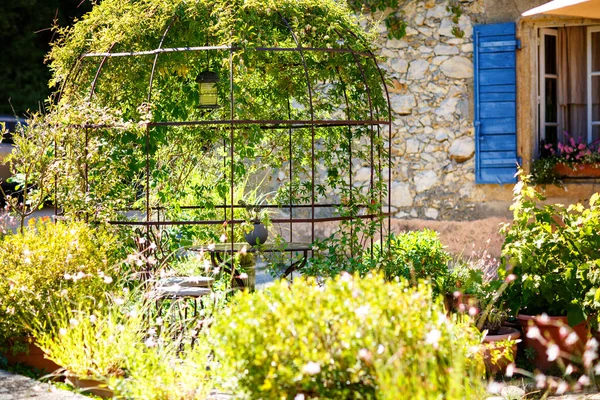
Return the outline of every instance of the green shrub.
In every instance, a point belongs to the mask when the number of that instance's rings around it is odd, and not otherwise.
[[[62,301],[74,301],[78,303],[99,306],[98,302],[103,300],[105,291],[112,286],[116,263],[113,255],[114,237],[101,229],[94,230],[82,223],[64,223],[40,222],[31,224],[21,233],[5,236],[0,242],[0,343],[30,335],[30,331],[26,324],[34,318],[41,323],[52,320],[53,314],[52,305]]]
[[[272,399],[293,398],[301,393],[309,398],[346,399],[451,399],[480,398],[482,366],[480,358],[473,356],[479,342],[479,334],[468,322],[448,319],[441,304],[432,298],[431,287],[422,283],[410,288],[406,281],[386,283],[381,275],[361,278],[343,274],[319,287],[313,278],[296,279],[291,286],[282,281],[265,291],[240,293],[234,298],[232,306],[223,312],[211,331],[216,360],[221,364],[219,370],[238,394],[254,399]]]
[[[435,231],[425,229],[421,231],[412,231],[395,234],[391,233],[382,246],[380,241],[373,245],[373,254],[371,258],[371,252],[368,248],[363,255],[365,263],[376,269],[381,270],[388,281],[397,277],[401,277],[413,282],[422,279],[428,280],[432,283],[434,294],[440,294],[436,281],[447,274],[450,257],[448,253],[444,251],[443,247]],[[389,248],[389,257],[386,257]]]
[[[513,222],[504,226],[502,230],[506,238],[502,250],[504,268],[499,271],[500,279],[511,277],[512,282],[503,293],[503,299],[513,315],[520,313],[534,315],[545,313],[552,316],[567,315],[571,327],[587,319],[596,324],[594,316],[600,308],[600,216],[600,196],[597,192],[591,198],[588,206],[581,204],[574,204],[567,207],[560,204],[544,204],[545,197],[530,185],[530,177],[521,174],[521,181],[514,187],[514,202],[510,209],[514,212]]]

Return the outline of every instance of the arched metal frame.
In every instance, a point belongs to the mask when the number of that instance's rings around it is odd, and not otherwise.
[[[177,19],[173,17],[162,35],[157,48],[153,50],[130,52],[111,52],[116,43],[111,44],[106,53],[83,53],[69,73],[68,81],[81,71],[81,65],[85,59],[101,58],[91,85],[90,100],[94,95],[96,85],[107,60],[113,57],[137,57],[154,55],[148,86],[147,102],[151,103],[153,82],[159,55],[178,52],[229,51],[229,83],[230,119],[224,120],[161,121],[146,123],[145,146],[145,183],[146,187],[145,200],[145,221],[110,221],[116,225],[144,226],[147,232],[154,226],[183,225],[214,225],[226,223],[231,227],[231,248],[232,254],[234,249],[234,227],[244,221],[234,219],[234,209],[241,207],[234,204],[235,129],[254,124],[266,129],[287,129],[289,136],[289,155],[290,159],[289,176],[291,182],[293,177],[292,146],[294,130],[300,128],[311,128],[311,201],[309,205],[297,204],[277,205],[264,205],[265,208],[289,209],[289,218],[273,218],[272,222],[290,224],[290,240],[293,240],[293,223],[311,223],[311,241],[315,242],[315,224],[321,222],[339,221],[361,219],[387,218],[387,231],[391,233],[392,121],[390,99],[383,72],[377,62],[375,54],[365,45],[366,52],[348,48],[327,48],[303,47],[284,16],[278,13],[294,40],[296,47],[259,47],[251,50],[259,52],[297,52],[300,56],[305,75],[309,104],[310,120],[240,120],[235,117],[234,75],[233,60],[234,53],[245,49],[234,46],[208,46],[164,48],[163,44],[168,33]],[[151,127],[170,126],[229,126],[230,202],[216,207],[224,209],[224,218],[220,220],[188,221],[179,220],[169,221],[160,219],[160,206],[154,208],[150,204],[150,131]],[[365,126],[369,128],[370,150],[370,175],[371,201],[373,201],[374,175],[376,167],[382,180],[381,154],[378,154],[378,165],[375,167],[374,138],[382,139],[381,127],[387,127],[388,132],[387,165],[387,213],[380,207],[378,213],[348,216],[316,217],[315,209],[324,207],[329,208],[343,206],[337,203],[319,204],[315,199],[315,128],[324,127],[348,127],[349,130],[358,126]],[[344,90],[346,105],[346,120],[316,120],[313,105],[313,92],[305,55],[311,52],[342,53],[351,54],[361,75],[368,101],[370,118],[366,120],[351,120],[347,94]],[[374,120],[374,109],[371,92],[361,59],[374,62],[383,86],[387,105],[387,120]],[[294,210],[298,208],[310,208],[310,218],[294,218]],[[353,188],[352,165],[352,140],[350,140],[349,153],[349,187]],[[89,129],[108,128],[104,126],[89,124],[82,126],[85,132],[85,144],[87,149]],[[85,190],[89,190],[86,161],[85,170]],[[383,222],[379,228],[380,240],[384,238]],[[353,32],[347,31],[354,39],[360,40]],[[360,209],[366,209],[367,205],[354,205]],[[227,208],[231,211],[231,219],[227,219]],[[152,220],[153,211],[157,211],[157,218]],[[201,208],[186,205],[184,209]],[[383,200],[380,193],[379,203],[383,206]],[[59,208],[55,201],[55,214]],[[338,36],[343,40],[343,35],[337,31]],[[374,242],[371,235],[371,248]],[[290,186],[290,201],[292,195]],[[60,91],[64,91],[64,84]]]

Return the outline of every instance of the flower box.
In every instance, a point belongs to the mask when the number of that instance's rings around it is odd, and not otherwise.
[[[572,165],[567,164],[563,163],[557,163],[554,167],[554,171],[557,175],[561,177],[576,178],[600,178],[600,164],[588,164],[584,163]]]

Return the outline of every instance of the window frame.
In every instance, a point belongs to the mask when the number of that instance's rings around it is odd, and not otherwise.
[[[559,123],[558,118],[556,122],[546,122],[546,104],[545,100],[546,92],[546,79],[555,79],[557,86],[559,77],[558,70],[556,74],[546,74],[545,55],[546,55],[545,36],[554,36],[556,39],[556,47],[555,54],[558,54],[558,32],[556,28],[548,27],[539,29],[538,40],[539,46],[538,67],[537,69],[538,79],[538,140],[536,146],[537,149],[542,140],[546,141],[546,126],[555,126],[558,132]],[[558,115],[558,104],[557,106],[556,115]]]
[[[592,33],[600,32],[600,25],[593,25],[591,26],[587,26],[587,49],[586,53],[587,61],[587,111],[587,126],[588,134],[587,139],[588,143],[592,143],[593,135],[593,126],[600,126],[600,120],[595,122],[592,118],[593,109],[592,98],[592,77],[600,77],[600,71],[592,71]]]

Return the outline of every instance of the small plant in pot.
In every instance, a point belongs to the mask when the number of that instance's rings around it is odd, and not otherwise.
[[[581,352],[589,332],[588,322],[597,311],[599,302],[590,301],[590,297],[600,296],[599,283],[595,278],[599,267],[596,262],[600,257],[600,205],[598,193],[591,197],[589,208],[579,204],[566,207],[562,205],[539,205],[546,199],[529,184],[529,177],[521,175],[521,182],[515,186],[513,210],[514,216],[512,224],[505,225],[502,231],[506,237],[502,250],[504,267],[499,270],[499,277],[511,282],[502,295],[504,302],[510,311],[520,319],[525,335],[525,346],[534,348],[536,355],[533,364],[545,371],[553,366],[557,358],[547,356],[547,347],[555,343],[562,353],[572,354]],[[575,332],[577,336],[569,335],[567,331]]]
[[[252,246],[256,246],[264,244],[268,238],[269,233],[268,228],[270,225],[270,220],[268,212],[264,207],[264,196],[257,201],[251,204],[243,200],[239,200],[239,204],[245,208],[245,221],[242,225],[244,232],[244,236],[247,242]]]
[[[504,325],[508,317],[508,313],[494,304],[498,297],[495,291],[488,291],[489,287],[487,287],[482,290],[483,297],[480,301],[481,312],[475,317],[475,322],[478,329],[484,333],[483,342],[483,352],[485,365],[488,374],[493,375],[499,372],[505,372],[507,366],[515,361],[517,350],[517,343],[520,342],[521,332],[514,328],[510,327]]]
[[[455,262],[449,269],[447,273],[439,279],[443,281],[440,284],[445,294],[445,304],[448,311],[459,312],[468,312],[470,307],[476,307],[478,302],[476,297],[480,292],[483,281],[484,274],[482,270],[471,267],[463,262]]]

